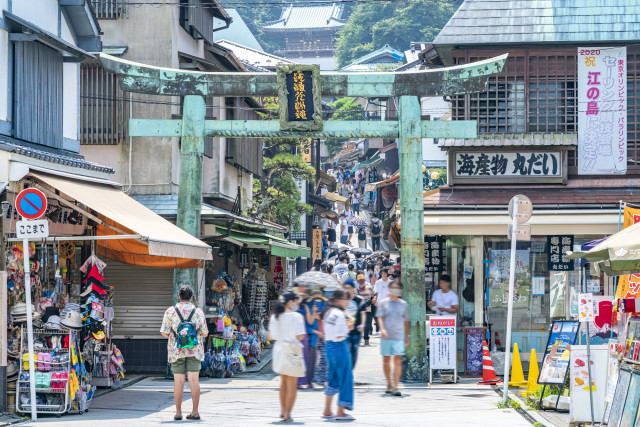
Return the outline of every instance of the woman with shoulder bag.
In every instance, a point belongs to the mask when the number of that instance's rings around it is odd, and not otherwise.
[[[281,417],[283,422],[292,423],[291,412],[296,399],[298,377],[305,377],[305,369],[302,351],[303,347],[302,342],[306,335],[305,319],[298,311],[300,298],[298,294],[291,289],[281,295],[269,323],[269,340],[275,341],[273,349],[273,370],[280,375],[281,381],[279,393],[281,408]]]
[[[329,370],[327,386],[325,392],[325,408],[321,418],[339,420],[354,420],[355,418],[345,413],[345,409],[353,410],[354,393],[353,386],[353,377],[351,357],[346,340],[353,325],[348,326],[345,311],[351,300],[345,290],[337,289],[333,293],[323,317],[323,324],[325,331],[326,354]],[[333,396],[338,394],[338,412],[333,416],[331,409]]]

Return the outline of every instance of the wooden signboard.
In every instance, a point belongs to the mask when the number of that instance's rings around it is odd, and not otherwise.
[[[321,88],[320,81],[320,71],[318,65],[304,64],[279,64],[277,68],[277,82],[279,94],[278,98],[280,121],[280,130],[309,131],[322,130],[323,125],[322,118]]]

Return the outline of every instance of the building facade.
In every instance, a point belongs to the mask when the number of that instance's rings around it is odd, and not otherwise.
[[[509,57],[501,75],[489,79],[486,91],[451,98],[451,120],[476,120],[478,125],[478,139],[445,139],[438,142],[448,159],[448,184],[437,193],[424,198],[424,236],[445,236],[447,244],[446,260],[436,266],[427,265],[428,271],[449,272],[460,298],[459,321],[469,325],[485,325],[505,339],[507,300],[514,298],[513,339],[521,349],[543,351],[550,320],[574,316],[575,298],[585,284],[580,278],[578,263],[564,262],[562,252],[578,249],[586,242],[617,232],[620,202],[633,202],[639,197],[638,179],[640,154],[636,86],[639,82],[638,15],[633,7],[623,1],[595,7],[584,0],[560,8],[550,1],[528,2],[465,1],[434,41],[434,46],[445,65],[464,64],[507,53]],[[611,175],[606,173],[580,174],[578,167],[587,158],[578,155],[585,141],[579,135],[580,126],[588,126],[591,119],[583,114],[588,104],[579,96],[580,49],[595,50],[626,47],[626,79],[626,173]],[[508,296],[509,252],[507,204],[517,194],[528,195],[534,207],[531,221],[531,240],[519,242],[517,248],[516,293]],[[596,295],[612,295],[613,281],[590,270],[587,278]],[[600,337],[608,336],[610,325],[601,325],[596,334]],[[437,273],[427,273],[427,286],[437,284]],[[604,127],[607,112],[603,110],[599,118]],[[608,140],[610,155],[613,142],[612,133]],[[605,148],[598,156],[608,155]]]
[[[285,39],[285,47],[276,53],[281,56],[299,63],[318,64],[322,70],[335,70],[336,62],[334,57],[336,33],[347,23],[343,16],[344,5],[336,3],[318,5],[308,4],[298,5],[292,3],[282,10],[281,16],[278,20],[267,22],[262,26],[262,31],[271,36]]]

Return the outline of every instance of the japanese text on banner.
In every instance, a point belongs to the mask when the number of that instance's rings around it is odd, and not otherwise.
[[[626,47],[602,47],[598,48],[578,48],[578,173],[587,175],[592,174],[626,174],[627,164],[627,64]]]

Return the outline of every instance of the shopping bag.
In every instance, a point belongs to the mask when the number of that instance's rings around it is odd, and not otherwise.
[[[304,360],[302,352],[302,348],[296,346],[285,342],[281,342],[279,352],[280,353],[274,362],[273,368],[276,373],[294,377],[301,377],[305,376],[305,369]]]

